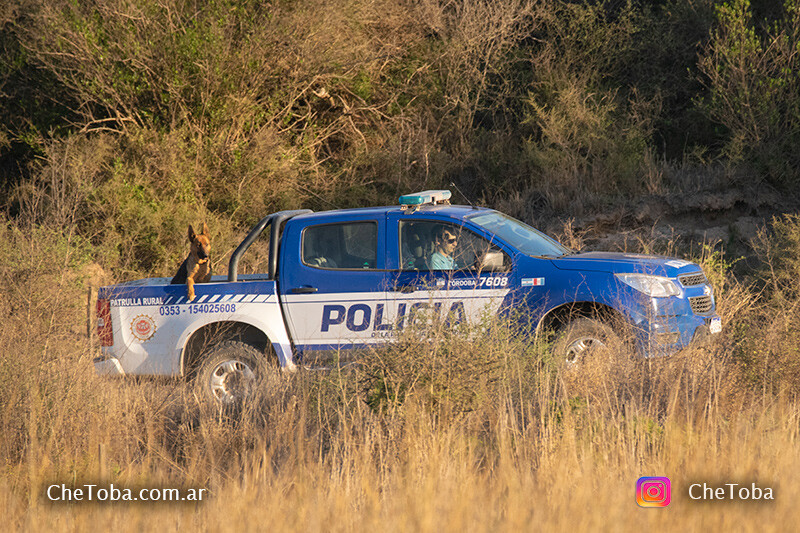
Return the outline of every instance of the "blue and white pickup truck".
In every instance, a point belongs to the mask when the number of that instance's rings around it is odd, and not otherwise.
[[[437,318],[446,325],[477,322],[488,313],[528,322],[527,332],[557,331],[553,353],[573,365],[618,334],[620,325],[633,335],[636,350],[644,357],[673,354],[696,339],[722,331],[711,287],[698,264],[672,258],[620,253],[591,252],[577,253],[523,223],[489,208],[449,205],[450,191],[426,191],[401,197],[397,206],[313,212],[309,210],[283,211],[268,216],[255,226],[231,256],[228,275],[195,286],[196,298],[189,302],[184,285],[170,285],[170,278],[146,279],[100,288],[97,298],[98,332],[103,354],[94,361],[100,374],[182,376],[195,379],[202,393],[223,403],[236,400],[268,363],[292,370],[330,349],[344,355],[346,350],[389,342],[404,331]],[[255,243],[268,249],[268,273],[239,277],[238,264],[243,254]]]

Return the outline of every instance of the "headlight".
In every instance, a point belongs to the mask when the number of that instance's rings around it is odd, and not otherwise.
[[[615,274],[619,280],[633,288],[651,297],[660,297],[679,296],[681,293],[673,281],[665,277],[640,274]]]

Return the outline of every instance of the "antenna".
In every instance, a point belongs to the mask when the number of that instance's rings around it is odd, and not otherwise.
[[[463,193],[453,181],[451,181],[450,184],[467,202],[473,209],[477,209],[477,208],[473,202]]]

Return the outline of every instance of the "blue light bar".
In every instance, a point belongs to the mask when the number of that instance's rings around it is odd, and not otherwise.
[[[402,196],[399,199],[400,205],[409,206],[416,206],[426,204],[430,204],[435,205],[447,201],[451,196],[451,191],[447,190],[429,190]]]

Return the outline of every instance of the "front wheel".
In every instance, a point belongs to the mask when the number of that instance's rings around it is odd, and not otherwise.
[[[253,346],[239,341],[224,341],[209,348],[203,359],[195,378],[195,389],[198,395],[202,398],[224,406],[230,406],[242,403],[252,394],[257,380],[265,374],[265,356]]]
[[[553,349],[553,353],[557,360],[563,361],[569,366],[575,366],[586,362],[591,358],[596,358],[600,354],[608,354],[621,348],[622,344],[619,337],[608,324],[595,319],[587,318],[578,318],[571,321],[558,333]]]

